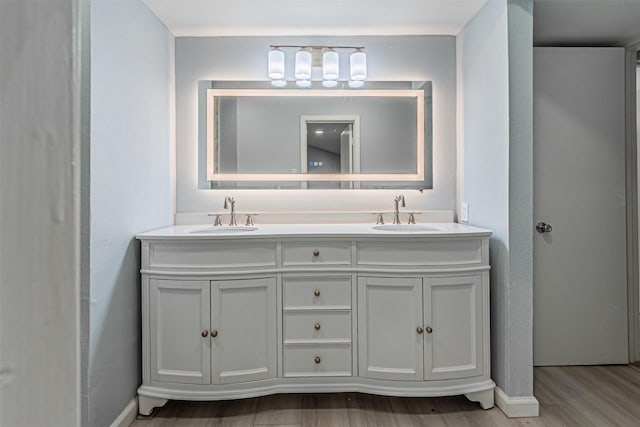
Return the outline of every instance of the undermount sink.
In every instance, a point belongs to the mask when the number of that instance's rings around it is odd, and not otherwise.
[[[371,227],[375,230],[391,232],[419,232],[438,231],[442,231],[442,229],[437,227],[419,224],[388,224],[386,225],[378,225]]]
[[[195,234],[215,234],[236,233],[251,232],[257,230],[257,227],[243,226],[218,226],[214,227],[203,228],[191,231],[190,233]]]

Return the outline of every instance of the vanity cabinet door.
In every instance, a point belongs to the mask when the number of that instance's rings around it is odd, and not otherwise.
[[[362,377],[391,380],[406,380],[423,381],[423,373],[423,313],[422,278],[367,277],[358,277],[358,331],[359,373]]]
[[[424,278],[424,299],[425,379],[430,380],[461,378],[481,375],[483,367],[483,340],[482,279],[480,274],[456,277]]]
[[[176,383],[197,384],[210,384],[210,348],[209,336],[210,314],[210,286],[208,281],[188,281],[151,279],[149,283],[149,323],[148,328],[150,352],[150,375],[152,380]]]
[[[276,374],[277,341],[276,334],[276,278],[211,281],[211,334],[212,356],[211,362],[213,382],[217,384],[224,384],[275,378]]]

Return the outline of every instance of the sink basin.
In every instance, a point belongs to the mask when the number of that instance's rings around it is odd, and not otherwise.
[[[371,227],[375,230],[390,232],[419,232],[438,231],[442,231],[442,229],[438,227],[431,226],[419,224],[389,224],[385,225],[378,225]]]
[[[194,230],[189,233],[196,234],[229,234],[238,233],[251,232],[257,230],[257,227],[243,226],[217,226],[215,227],[211,226],[211,227]]]

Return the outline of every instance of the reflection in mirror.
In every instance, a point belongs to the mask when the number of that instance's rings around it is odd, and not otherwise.
[[[355,161],[356,157],[353,152],[358,150],[359,144],[359,120],[359,116],[301,116],[301,172],[311,174],[348,174],[360,172],[360,163]],[[307,183],[306,188],[353,188],[352,182],[346,181],[312,181]]]
[[[431,83],[394,82],[388,85],[378,84],[367,90],[315,89],[308,90],[290,89],[281,90],[236,88],[207,89],[206,134],[207,178],[214,188],[431,188]]]

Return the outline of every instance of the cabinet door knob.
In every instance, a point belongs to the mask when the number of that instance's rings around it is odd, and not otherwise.
[[[212,332],[211,330],[211,336],[215,338],[216,337],[218,336],[218,332],[217,330],[213,330]]]
[[[314,292],[314,296],[319,297],[320,295],[320,290],[317,290],[317,288]]]
[[[317,322],[314,326],[315,330],[318,331],[321,329],[321,325],[318,323]]]
[[[319,257],[320,251],[316,249],[316,250],[313,251],[313,256],[317,257],[318,255]]]
[[[430,334],[434,331],[433,330],[431,327],[427,326],[426,328],[426,332],[429,334]]]
[[[321,358],[318,356],[316,356],[314,360],[314,361],[316,364],[320,364],[321,362]]]
[[[207,337],[209,333],[207,330],[203,330],[201,333],[202,338],[203,337]]]
[[[421,327],[417,327],[416,331],[418,334],[422,334],[423,332],[423,328]]]

